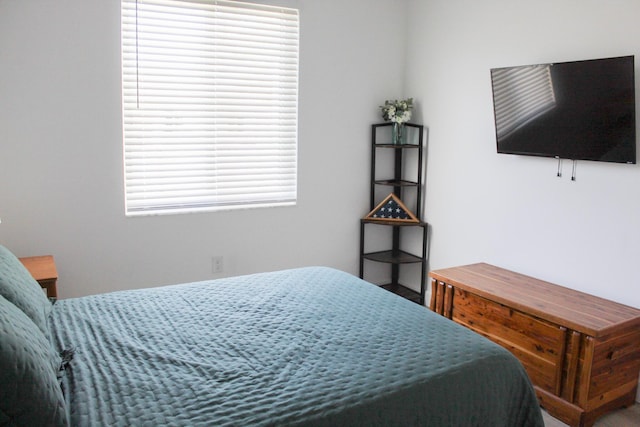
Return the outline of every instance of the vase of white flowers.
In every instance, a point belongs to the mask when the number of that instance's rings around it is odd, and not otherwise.
[[[396,145],[400,145],[405,143],[406,135],[405,127],[404,123],[401,123],[393,122],[392,127],[392,144]]]
[[[392,128],[392,144],[405,144],[406,134],[405,123],[411,119],[411,114],[413,106],[413,98],[409,98],[405,100],[395,100],[391,101],[387,100],[383,106],[380,106],[383,118],[386,121],[391,121],[393,125]]]

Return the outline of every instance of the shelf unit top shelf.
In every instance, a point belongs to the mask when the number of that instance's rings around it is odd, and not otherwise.
[[[386,148],[399,150],[406,149],[416,149],[421,148],[423,130],[424,126],[416,124],[409,122],[405,122],[403,126],[416,129],[420,135],[418,144],[414,143],[399,144],[385,143],[376,143],[374,140],[374,147],[379,148]],[[393,122],[383,122],[371,125],[374,130],[378,128],[391,127],[393,126]]]

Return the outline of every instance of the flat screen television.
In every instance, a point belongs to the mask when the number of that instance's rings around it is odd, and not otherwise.
[[[636,164],[636,145],[634,55],[612,58],[498,68],[491,69],[491,74],[497,146],[498,153],[551,157],[563,159],[599,161]]]

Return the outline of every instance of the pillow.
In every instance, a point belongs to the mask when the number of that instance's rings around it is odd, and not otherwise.
[[[17,257],[4,246],[0,245],[0,295],[20,309],[34,322],[47,337],[49,336],[47,321],[52,306],[41,287],[35,280]]]
[[[61,426],[68,425],[64,397],[57,376],[60,364],[60,357],[56,354],[48,340],[36,325],[19,309],[0,295],[0,424],[18,425]]]

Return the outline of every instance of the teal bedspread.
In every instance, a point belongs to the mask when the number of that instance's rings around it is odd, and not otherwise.
[[[543,426],[540,410],[530,382],[520,363],[507,351],[476,334],[432,312],[348,274],[320,266],[156,288],[118,292],[58,301],[49,320],[58,349],[75,348],[75,355],[67,369],[64,385],[72,426],[120,425],[157,426],[165,425],[258,426],[308,425],[313,426]]]

